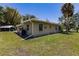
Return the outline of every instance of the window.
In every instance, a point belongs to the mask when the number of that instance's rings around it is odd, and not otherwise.
[[[29,25],[27,25],[27,32],[29,29]]]
[[[58,27],[56,25],[55,30],[58,30]]]
[[[43,24],[39,24],[39,31],[43,31]]]
[[[51,25],[48,27],[51,28]]]

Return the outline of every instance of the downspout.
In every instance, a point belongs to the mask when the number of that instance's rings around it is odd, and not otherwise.
[[[32,21],[32,36],[34,33],[34,25]]]

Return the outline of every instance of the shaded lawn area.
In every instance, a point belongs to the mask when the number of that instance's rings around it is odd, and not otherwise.
[[[57,55],[55,56],[61,55],[59,56],[64,55],[79,55],[79,33],[73,33],[69,35],[63,34],[58,33],[58,34],[47,35],[45,36],[35,38],[27,40],[23,40],[22,38],[18,36],[14,33],[10,32],[0,32],[0,55],[20,55],[18,56],[23,55],[37,55],[42,56],[40,55],[45,56],[43,55],[47,56],[45,55],[49,56],[48,55],[52,56]]]

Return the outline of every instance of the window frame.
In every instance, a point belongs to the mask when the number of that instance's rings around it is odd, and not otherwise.
[[[27,29],[25,30],[29,31],[29,25],[25,25],[27,26]]]
[[[39,24],[39,31],[43,31],[44,24],[43,26],[43,24]]]

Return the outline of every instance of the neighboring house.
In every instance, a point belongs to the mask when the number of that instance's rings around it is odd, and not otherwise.
[[[37,36],[49,34],[55,33],[59,32],[59,25],[57,24],[45,21],[33,19],[29,20],[24,21],[22,24],[17,25],[17,28],[20,28],[21,27],[26,30],[26,31],[28,35]]]

